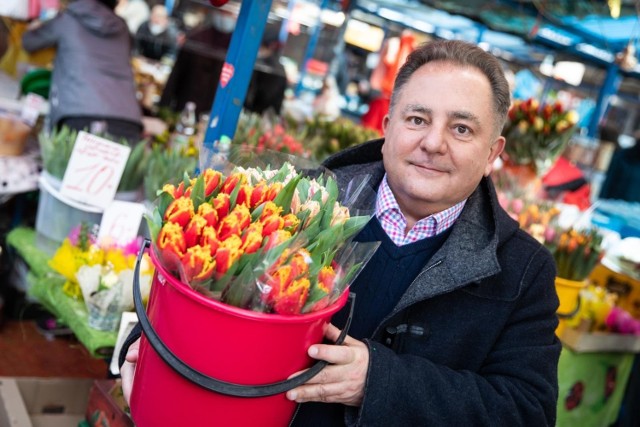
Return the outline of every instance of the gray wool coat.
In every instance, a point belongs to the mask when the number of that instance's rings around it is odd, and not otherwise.
[[[485,178],[468,200],[449,237],[411,284],[396,306],[366,342],[371,351],[364,400],[360,408],[347,408],[344,421],[348,425],[379,426],[491,426],[551,426],[555,425],[557,394],[557,365],[562,345],[555,335],[558,301],[554,286],[555,264],[551,255],[544,247],[519,228],[517,223],[500,207],[491,180]],[[376,140],[339,153],[326,161],[325,166],[334,171],[343,186],[353,175],[370,174],[376,189],[384,174],[380,149],[384,140]],[[390,337],[388,331],[407,331]],[[427,333],[412,334],[412,329]]]
[[[141,110],[137,99],[130,59],[131,42],[126,23],[112,11],[96,0],[77,0],[70,3],[66,10],[37,28],[24,33],[22,41],[24,49],[31,52],[50,47],[56,48],[52,81],[49,98],[51,110],[50,115],[52,125],[57,124],[60,119],[70,117],[95,117],[101,119],[118,119],[141,124]]]

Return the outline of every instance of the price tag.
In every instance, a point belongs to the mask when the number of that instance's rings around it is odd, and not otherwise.
[[[70,198],[105,210],[113,200],[131,149],[127,147],[82,131],[78,135],[62,182],[61,193]]]
[[[37,120],[40,112],[47,101],[42,97],[34,93],[30,93],[25,96],[21,112],[21,117],[28,125],[33,126]]]
[[[144,211],[144,205],[139,203],[127,202],[115,200],[104,210],[98,234],[98,242],[106,239],[119,245],[123,246],[129,243],[138,236],[138,232]]]

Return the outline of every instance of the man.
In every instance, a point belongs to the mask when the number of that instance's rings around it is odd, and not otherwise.
[[[161,60],[163,57],[174,58],[176,51],[178,34],[176,29],[172,26],[165,6],[159,4],[153,6],[149,20],[140,25],[136,33],[135,40],[135,46],[137,53],[147,58],[154,60]]]
[[[287,398],[302,403],[292,425],[307,426],[361,425],[370,426],[554,425],[557,394],[557,364],[561,346],[555,336],[557,299],[554,287],[555,266],[550,254],[501,209],[488,176],[506,141],[500,135],[509,105],[509,90],[498,60],[477,47],[460,41],[438,41],[420,47],[407,58],[396,79],[389,112],[384,121],[385,138],[343,151],[325,161],[343,183],[358,174],[370,174],[378,189],[375,216],[357,238],[362,241],[381,241],[381,246],[350,289],[357,294],[353,323],[344,345],[317,344],[310,347],[309,356],[332,363],[306,384],[287,392]],[[133,345],[122,371],[126,394],[130,388],[137,351]],[[336,315],[325,336],[334,342],[344,321],[344,313]]]
[[[69,3],[65,10],[46,22],[32,22],[30,30],[23,34],[22,41],[24,49],[31,53],[52,47],[56,48],[51,87],[49,95],[51,126],[59,129],[65,125],[76,130],[103,128],[111,136],[120,139],[127,139],[132,145],[140,141],[143,127],[141,109],[136,97],[135,84],[130,61],[130,36],[125,22],[113,12],[117,0],[76,0]]]
[[[280,62],[280,54],[281,46],[278,37],[279,29],[274,26],[267,26],[264,32],[258,52],[251,79],[244,102],[244,108],[255,113],[261,114],[270,109],[276,114],[280,113],[287,86],[287,79],[284,66]]]

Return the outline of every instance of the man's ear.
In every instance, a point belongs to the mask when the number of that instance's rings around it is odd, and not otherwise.
[[[493,165],[495,161],[500,155],[503,151],[505,146],[506,141],[503,136],[499,136],[492,144],[490,148],[489,156],[487,161],[487,165],[485,167],[484,176],[488,176],[493,170]]]
[[[386,134],[386,130],[388,126],[390,119],[389,114],[388,114],[384,116],[382,123],[383,134]]]

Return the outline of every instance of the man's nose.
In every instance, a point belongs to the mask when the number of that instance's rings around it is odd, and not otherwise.
[[[446,130],[444,126],[432,126],[425,130],[421,139],[420,147],[421,149],[430,153],[445,153],[447,149]]]

